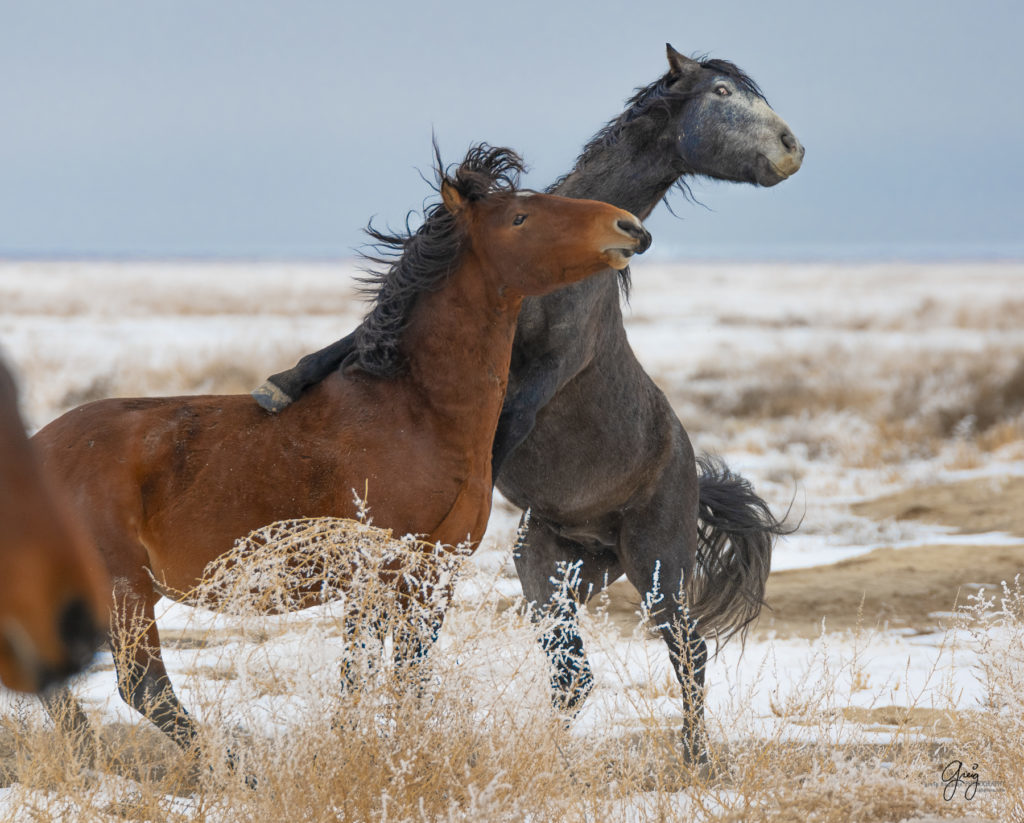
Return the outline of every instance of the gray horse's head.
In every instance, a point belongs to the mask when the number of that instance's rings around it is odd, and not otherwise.
[[[769,106],[756,84],[733,64],[718,60],[694,60],[683,55],[667,44],[667,52],[670,70],[663,80],[665,97],[685,100],[686,104],[676,109],[666,136],[674,136],[676,153],[685,173],[772,187],[800,169],[804,154],[804,148],[784,121]]]

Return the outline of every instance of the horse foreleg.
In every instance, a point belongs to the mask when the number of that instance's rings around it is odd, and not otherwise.
[[[94,730],[90,721],[79,702],[67,686],[59,685],[45,690],[40,696],[40,700],[53,721],[56,728],[72,738],[75,749],[83,759],[87,765],[92,765],[95,752],[95,739],[93,735]]]
[[[354,332],[316,352],[305,356],[292,368],[271,376],[258,388],[251,393],[259,405],[271,412],[278,412],[300,398],[310,387],[323,379],[336,369],[351,355],[357,351]]]
[[[115,612],[111,643],[117,677],[119,694],[126,703],[152,722],[185,752],[198,755],[196,741],[197,731],[193,721],[176,696],[160,654],[160,642],[154,614],[155,594],[142,595],[131,593],[117,599],[119,608]]]
[[[435,591],[436,602],[426,605],[415,600],[402,604],[392,627],[393,657],[396,675],[421,693],[429,673],[427,667],[428,656],[440,633],[451,594],[450,586],[443,591]]]
[[[418,693],[422,693],[429,676],[429,671],[427,667],[429,653],[436,641],[442,625],[442,620],[431,620],[411,625],[402,625],[393,632],[395,672],[402,682],[406,683]]]
[[[538,411],[548,403],[567,378],[556,359],[543,356],[537,356],[530,360],[528,366],[518,372],[516,386],[510,386],[506,394],[492,445],[492,478],[496,482],[505,459],[528,437],[535,425]]]

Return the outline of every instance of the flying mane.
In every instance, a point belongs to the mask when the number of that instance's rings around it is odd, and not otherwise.
[[[364,259],[384,268],[366,271],[366,276],[360,279],[363,294],[373,298],[373,306],[355,332],[356,349],[354,364],[370,374],[382,377],[395,376],[405,367],[405,361],[399,350],[399,342],[419,293],[439,288],[456,267],[463,250],[463,233],[454,217],[440,201],[425,211],[423,224],[413,232],[409,227],[407,218],[406,232],[393,234],[368,226],[365,232],[375,241],[371,247],[376,253],[363,255]],[[435,143],[435,172],[438,192],[443,181],[453,185],[464,200],[477,201],[495,193],[516,191],[525,164],[513,150],[480,144],[471,148],[453,175],[445,172]]]

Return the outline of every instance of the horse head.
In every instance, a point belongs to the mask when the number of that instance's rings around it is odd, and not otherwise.
[[[78,671],[90,661],[101,640],[108,617],[109,584],[100,570],[102,562],[93,547],[68,516],[65,505],[43,472],[35,451],[26,438],[17,409],[16,385],[0,362],[0,563],[5,571],[0,578],[0,681],[9,688],[26,692],[35,692]]]
[[[755,83],[731,62],[713,59],[695,60],[683,55],[667,44],[667,53],[670,70],[663,80],[665,98],[672,112],[666,135],[672,139],[680,163],[687,173],[764,186],[773,186],[794,174],[801,166],[805,150],[784,120],[774,112]]]
[[[471,249],[484,265],[483,270],[495,272],[497,288],[523,296],[544,294],[607,268],[625,269],[632,255],[645,251],[651,243],[650,234],[632,213],[600,201],[570,198],[516,189],[514,178],[497,190],[492,185],[499,175],[480,175],[481,167],[508,165],[511,151],[486,147],[473,149],[454,175],[445,176],[441,183],[441,194],[445,209],[461,225],[465,248]],[[467,166],[472,167],[472,174],[466,174]]]

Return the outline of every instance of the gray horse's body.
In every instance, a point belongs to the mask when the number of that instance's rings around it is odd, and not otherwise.
[[[507,394],[493,450],[496,485],[511,502],[532,512],[529,527],[514,559],[526,599],[563,618],[541,640],[554,668],[552,680],[558,705],[572,709],[588,694],[592,679],[575,623],[575,603],[559,595],[566,568],[573,572],[576,599],[583,599],[624,574],[645,598],[666,642],[683,690],[688,719],[683,742],[688,754],[699,756],[703,748],[702,721],[706,636],[727,637],[757,617],[762,601],[773,539],[782,527],[748,483],[719,461],[702,459],[700,476],[688,436],[666,398],[641,367],[627,341],[620,309],[620,276],[611,270],[574,286],[524,302],[517,328]],[[588,144],[572,172],[548,190],[559,195],[604,200],[645,218],[680,179],[692,174],[771,186],[798,170],[804,151],[783,121],[767,106],[756,85],[731,64],[715,60],[693,61],[668,48],[670,72],[638,93],[625,111]],[[350,353],[355,343],[348,338],[302,360],[296,368],[273,377],[255,395],[267,408],[278,409],[266,391],[293,399]]]

